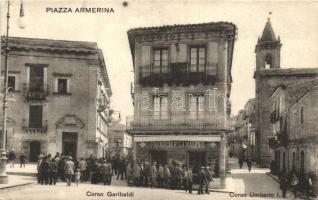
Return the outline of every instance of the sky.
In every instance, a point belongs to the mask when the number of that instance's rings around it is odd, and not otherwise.
[[[68,40],[97,42],[99,48],[103,51],[112,89],[111,105],[116,111],[120,111],[122,118],[128,115],[133,115],[133,107],[130,94],[130,84],[133,80],[133,65],[127,35],[127,31],[132,28],[166,25],[226,21],[234,23],[238,29],[238,36],[235,42],[232,70],[233,81],[231,97],[232,105],[232,114],[236,114],[245,104],[249,98],[253,98],[255,91],[253,75],[255,67],[255,47],[257,39],[261,34],[269,15],[275,34],[280,36],[283,45],[281,51],[281,68],[307,68],[318,67],[318,2],[304,1],[219,1],[198,0],[194,1],[186,0],[147,0],[127,0],[128,5],[124,7],[121,0],[89,0],[23,0],[25,29],[19,29],[19,12],[20,0],[11,0],[10,36]],[[114,13],[74,13],[74,9],[84,7],[113,8]],[[6,7],[4,7],[6,0],[1,0],[1,34],[5,34],[5,24]],[[54,13],[46,12],[46,8],[58,8],[61,7],[71,8],[73,13]]]

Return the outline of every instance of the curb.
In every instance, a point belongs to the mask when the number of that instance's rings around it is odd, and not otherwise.
[[[30,173],[16,172],[7,172],[8,175],[14,175],[23,176],[27,176],[36,177],[37,175],[37,173]]]
[[[2,187],[0,187],[0,191],[3,190],[10,189],[18,187],[22,187],[34,184],[33,182],[29,182],[25,183],[13,185]]]
[[[279,179],[273,176],[271,173],[267,172],[265,173],[277,182],[280,183]]]

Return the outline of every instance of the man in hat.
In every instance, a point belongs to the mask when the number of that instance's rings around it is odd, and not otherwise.
[[[70,186],[71,184],[73,173],[74,175],[75,167],[73,160],[72,162],[72,158],[71,156],[67,156],[66,159],[66,161],[64,167],[64,171],[65,177],[67,181],[67,186]]]
[[[206,194],[209,194],[209,184],[212,180],[213,181],[211,169],[210,171],[210,167],[207,166],[205,169],[206,179],[206,185],[205,190]]]
[[[205,166],[202,166],[199,173],[198,172],[199,184],[198,195],[203,194],[203,187],[206,183],[207,181],[205,172],[204,167]]]

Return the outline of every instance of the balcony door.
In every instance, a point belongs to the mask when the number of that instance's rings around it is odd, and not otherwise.
[[[190,50],[190,67],[189,71],[192,72],[203,72],[205,71],[206,59],[206,48],[204,47],[191,47]]]
[[[31,66],[30,69],[30,75],[29,86],[29,90],[32,92],[38,92],[44,89],[44,69],[43,67],[35,66]]]
[[[204,95],[190,95],[190,102],[189,109],[190,119],[204,119],[205,97]]]
[[[155,120],[164,119],[168,119],[168,101],[166,96],[154,96],[154,114],[153,116]]]
[[[155,74],[160,74],[167,73],[168,71],[168,48],[157,48],[153,50],[153,65],[152,72]]]

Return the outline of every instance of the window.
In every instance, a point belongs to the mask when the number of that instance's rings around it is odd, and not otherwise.
[[[192,72],[204,72],[205,68],[206,60],[206,48],[204,47],[191,47],[190,50],[190,69],[188,69]]]
[[[205,109],[205,96],[203,95],[194,95],[190,94],[190,104],[189,108],[190,116],[191,119],[201,119],[199,118],[203,117],[203,112]]]
[[[32,128],[40,128],[42,127],[42,123],[43,107],[40,105],[30,105],[29,110],[29,127]]]
[[[154,96],[154,119],[167,119],[168,117],[168,107],[167,96],[161,95],[159,96]]]
[[[301,114],[300,112],[301,117],[300,115],[301,120],[301,124],[305,123],[304,122],[304,109],[305,108],[301,107]]]
[[[166,48],[156,48],[158,49],[154,49],[153,54],[153,73],[158,73],[156,74],[163,73],[167,73],[168,71],[168,49]]]
[[[63,79],[59,78],[58,81],[58,93],[61,94],[66,94],[67,92],[67,79]]]
[[[15,89],[16,81],[15,76],[8,76],[8,91],[15,91]]]
[[[30,73],[29,88],[32,93],[32,91],[36,92],[40,91],[44,89],[44,69],[45,68],[36,66],[31,66],[30,69]]]

